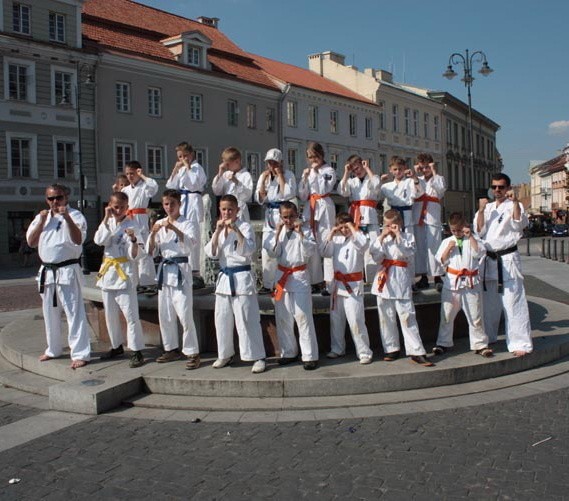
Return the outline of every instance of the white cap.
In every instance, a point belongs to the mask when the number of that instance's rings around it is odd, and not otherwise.
[[[269,161],[273,161],[281,163],[282,161],[282,153],[279,149],[275,148],[273,148],[268,151],[265,157],[265,162]]]

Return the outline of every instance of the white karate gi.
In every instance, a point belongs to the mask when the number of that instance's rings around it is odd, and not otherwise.
[[[154,179],[146,178],[146,180],[140,179],[135,186],[129,185],[123,188],[122,192],[127,194],[129,201],[129,210],[134,209],[147,209],[151,199],[158,191],[158,184]],[[150,286],[155,284],[155,269],[153,260],[150,256],[146,255],[137,261],[139,284],[142,286]],[[149,225],[149,217],[147,213],[133,214],[129,216],[137,225],[142,238],[139,246],[143,248],[147,241],[150,232]]]
[[[488,338],[485,332],[482,317],[482,301],[479,275],[469,276],[459,276],[451,272],[447,271],[443,278],[443,288],[441,292],[441,305],[439,330],[436,345],[446,347],[453,347],[453,335],[454,321],[458,312],[462,309],[468,322],[469,328],[470,350],[479,350],[488,346]],[[436,254],[436,258],[445,269],[477,271],[479,267],[479,256],[486,254],[483,244],[477,237],[478,245],[478,251],[473,250],[469,239],[464,238],[461,253],[457,244],[452,250],[447,262],[442,262],[442,256],[451,241],[458,242],[454,235],[443,240]]]
[[[400,244],[390,236],[386,237],[381,244],[379,238],[371,244],[370,251],[372,256],[380,266],[372,287],[372,294],[376,295],[379,315],[381,340],[385,354],[400,351],[400,342],[396,314],[399,318],[404,340],[405,349],[407,356],[417,356],[426,354],[419,332],[414,304],[412,298],[412,284],[414,276],[410,265],[413,261],[415,249],[413,233],[402,232]],[[408,263],[407,267],[393,266],[389,269],[387,281],[381,293],[378,287],[379,274],[384,269],[381,262],[385,259],[403,261]]]
[[[81,288],[82,284],[82,273],[79,263],[58,268],[54,271],[45,268],[45,280],[44,291],[41,295],[47,342],[47,347],[44,353],[48,356],[54,358],[61,356],[63,351],[61,335],[61,308],[65,312],[68,326],[68,343],[71,351],[70,355],[72,360],[90,361],[90,340],[86,315]],[[50,210],[39,239],[38,250],[39,257],[43,263],[59,263],[74,259],[79,259],[82,253],[82,245],[77,245],[72,241],[67,223],[62,215],[52,215]],[[68,206],[67,210],[72,219],[81,232],[83,244],[86,237],[87,223],[81,212]],[[38,213],[27,230],[26,237],[29,243],[30,236],[36,227],[41,224],[41,217]],[[44,268],[42,264],[38,276],[38,283]],[[54,294],[57,298],[57,306],[53,306]]]
[[[324,164],[319,169],[316,174],[312,168],[307,179],[301,178],[298,187],[298,194],[300,199],[305,202],[303,210],[303,219],[306,224],[310,224],[311,218],[310,195],[331,195],[336,183],[336,172],[331,166]],[[334,202],[330,196],[325,197],[315,201],[314,215],[314,219],[316,230],[314,237],[318,243],[322,242],[325,233],[335,225],[335,220],[336,214]],[[322,264],[321,257],[317,251],[311,257],[308,263],[312,284],[317,284],[323,281],[330,282],[333,276],[333,268],[331,259],[325,258]]]
[[[441,202],[426,201],[426,213],[421,226],[420,222],[424,201],[416,201],[413,205],[413,219],[415,240],[416,244],[415,263],[415,272],[422,275],[439,276],[443,274],[443,270],[439,261],[434,257],[439,247],[442,239]],[[420,179],[420,192],[417,193],[417,198],[423,194],[429,196],[437,198],[442,201],[446,189],[446,185],[444,177],[438,174],[434,174],[427,182],[422,176]]]
[[[201,230],[204,219],[204,208],[202,196],[205,186],[207,182],[207,178],[203,168],[195,159],[191,164],[189,168],[185,166],[179,169],[176,175],[171,175],[166,184],[166,188],[180,190],[182,194],[180,214],[187,219],[196,218]],[[198,243],[192,251],[192,268],[195,272],[200,269],[201,241],[198,241]]]
[[[338,186],[338,193],[343,196],[348,198],[350,202],[355,202],[365,200],[371,200],[379,204],[381,183],[379,176],[375,175],[371,178],[366,175],[361,179],[355,176],[348,179],[346,183],[340,182]],[[362,205],[358,208],[361,215],[360,226],[364,227],[366,232],[369,236],[369,241],[373,243],[379,234],[379,225],[377,212],[377,208]],[[365,255],[365,274],[366,282],[370,283],[377,272],[377,265],[372,258],[368,248]],[[350,208],[350,214],[355,214],[355,209]]]
[[[249,223],[250,219],[247,203],[251,201],[253,190],[253,182],[252,177],[247,169],[243,168],[232,174],[237,179],[238,184],[229,179],[231,171],[224,171],[222,176],[216,175],[212,182],[212,187],[213,193],[217,196],[221,196],[229,194],[233,195],[237,198],[239,207],[238,218]]]
[[[158,306],[160,329],[165,351],[171,351],[179,348],[177,319],[179,319],[183,330],[182,343],[182,352],[186,355],[199,354],[199,348],[193,314],[193,303],[191,257],[191,250],[199,239],[199,229],[195,220],[188,220],[180,216],[174,224],[185,236],[181,241],[173,231],[162,228],[156,233],[154,255],[158,255],[158,250],[164,260],[187,255],[189,263],[167,264],[163,266],[163,280],[162,289],[158,291]],[[181,271],[182,278],[180,284],[178,271]],[[149,240],[147,244],[147,252],[149,252]]]
[[[498,282],[497,261],[484,256],[481,258],[480,271],[482,279],[485,279],[487,290],[482,292],[485,329],[490,342],[496,342],[501,312],[504,311],[507,348],[510,352],[517,351],[531,352],[533,348],[528,307],[525,292],[519,252],[515,252],[502,256],[504,289],[503,294],[498,293]],[[528,219],[521,204],[521,218],[517,221],[513,219],[513,202],[507,199],[498,206],[493,202],[486,205],[484,213],[484,225],[479,234],[484,243],[487,250],[496,251],[508,249],[516,245],[523,234],[523,230],[528,224]],[[478,211],[474,218],[475,228]]]
[[[135,261],[145,254],[144,249],[139,248],[136,258],[132,254],[132,247],[139,244],[131,244],[130,237],[125,233],[125,229],[134,229],[137,240],[142,239],[136,223],[127,217],[118,223],[115,217],[110,217],[107,224],[101,223],[94,237],[94,241],[97,245],[104,246],[104,258],[127,258],[127,262],[117,264],[128,279],[123,279],[114,265],[109,266],[105,274],[98,278],[96,285],[102,289],[102,293],[106,324],[112,348],[116,350],[123,342],[123,338],[119,314],[123,313],[127,326],[127,347],[133,351],[140,351],[145,347],[141,323],[139,316],[138,301],[136,288],[138,279]],[[106,264],[103,261],[101,272]]]
[[[266,196],[263,200],[260,195],[261,183],[262,180],[260,176],[257,185],[255,195],[255,199],[258,204],[265,206],[265,218],[262,233],[262,241],[264,242],[269,239],[273,235],[280,220],[280,216],[278,204],[283,201],[292,200],[296,195],[296,181],[293,173],[286,168],[283,172],[285,183],[285,188],[282,194],[280,190],[280,185],[277,177],[268,176],[265,181],[265,186]],[[274,281],[277,265],[276,259],[270,257],[266,250],[262,248],[262,260],[263,288],[272,289],[274,285]]]
[[[231,281],[230,275],[221,271],[218,276],[216,285],[215,324],[219,359],[227,359],[235,355],[233,335],[235,326],[238,334],[240,356],[242,361],[255,361],[266,358],[260,321],[260,316],[254,272],[251,270],[235,272]],[[226,236],[224,229],[220,234],[218,239],[217,252],[213,253],[211,239],[205,247],[205,254],[212,259],[219,259],[220,270],[250,265],[256,249],[255,234],[250,224],[246,222],[237,220],[236,226],[245,238],[240,245],[235,231],[229,231]],[[233,295],[231,288],[231,282],[233,282]]]
[[[298,346],[294,333],[294,322],[296,321],[299,333],[299,343],[303,362],[318,360],[319,356],[313,317],[310,274],[307,268],[290,274],[284,288],[284,293],[281,301],[275,301],[275,317],[281,357],[292,358],[298,356]],[[264,244],[269,254],[277,258],[278,264],[287,268],[292,268],[307,264],[310,256],[316,253],[316,243],[313,238],[310,229],[304,230],[304,239],[295,231],[287,232],[284,227],[276,243],[276,234]],[[284,273],[277,269],[276,283]]]
[[[346,346],[345,333],[345,325],[347,319],[358,358],[371,357],[372,352],[369,346],[369,338],[365,321],[363,280],[349,281],[351,292],[347,290],[343,282],[334,278],[331,287],[330,326],[331,344],[331,351],[340,355],[344,355]],[[364,265],[364,256],[369,246],[368,236],[359,230],[356,235],[347,238],[336,234],[331,241],[325,240],[320,247],[321,256],[332,258],[335,275],[339,272],[345,275],[356,273],[363,273]]]
[[[413,178],[404,178],[398,182],[394,180],[383,184],[380,189],[381,196],[386,200],[390,208],[395,208],[399,207],[400,213],[402,214],[404,227],[406,232],[413,232],[413,223],[412,208],[415,197],[420,195],[420,185],[415,185]]]

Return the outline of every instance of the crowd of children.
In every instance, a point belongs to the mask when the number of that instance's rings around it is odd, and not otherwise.
[[[233,330],[237,331],[241,360],[253,362],[252,373],[265,372],[266,361],[257,293],[272,293],[280,352],[277,364],[285,365],[297,360],[299,353],[305,370],[317,369],[319,354],[312,308],[312,293],[330,296],[330,360],[342,357],[346,352],[345,323],[349,326],[358,359],[363,366],[371,363],[373,354],[365,321],[364,284],[371,284],[371,293],[376,297],[384,361],[395,361],[401,354],[398,318],[406,352],[412,362],[427,367],[434,365],[423,346],[415,313],[413,291],[428,288],[430,275],[441,293],[440,329],[432,355],[442,355],[453,347],[453,321],[461,308],[468,321],[471,351],[484,357],[493,356],[488,340],[495,341],[501,305],[506,311],[508,348],[518,357],[533,351],[524,295],[521,299],[516,245],[525,217],[505,175],[496,175],[496,202],[481,201],[473,231],[462,213],[452,213],[448,220],[452,235],[441,242],[441,203],[446,185],[429,154],[420,154],[413,169],[401,157],[392,157],[388,174],[378,175],[357,154],[349,157],[339,183],[334,168],[326,163],[323,146],[312,142],[307,145],[307,165],[297,185],[294,173],[284,167],[281,150],[269,149],[265,158],[266,168],[260,175],[254,192],[252,175],[242,165],[239,149],[226,147],[211,189],[219,198],[217,223],[203,252],[220,265],[215,290],[215,326],[219,356],[212,366],[217,369],[230,365],[235,357]],[[117,178],[102,221],[95,235],[95,242],[105,248],[97,285],[101,288],[111,348],[102,358],[116,358],[124,353],[119,317],[121,311],[127,323],[127,347],[132,351],[130,367],[142,366],[144,339],[138,313],[137,291],[157,283],[159,323],[164,351],[155,362],[162,363],[185,358],[187,370],[200,367],[199,347],[193,316],[193,289],[204,286],[199,270],[204,210],[202,196],[208,179],[190,144],[183,142],[176,147],[177,160],[162,196],[162,207],[167,216],[150,225],[146,207],[159,188],[156,181],[144,175],[142,167],[136,160],[126,164],[125,173]],[[258,251],[246,204],[253,198],[265,211],[262,238],[262,288],[258,292],[251,264]],[[493,304],[487,306],[480,283],[479,261],[487,275]],[[348,199],[349,212],[335,213],[334,192]],[[40,233],[36,227],[46,219],[37,219],[28,230],[30,245],[37,246]],[[483,307],[492,311],[492,325],[483,325]],[[377,205],[384,200],[383,226],[379,225]],[[46,361],[62,350],[50,348],[43,357]],[[182,325],[182,345],[179,349],[178,322]],[[301,218],[296,196],[304,203]]]

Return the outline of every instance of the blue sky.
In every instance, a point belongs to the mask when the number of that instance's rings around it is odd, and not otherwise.
[[[334,0],[289,0],[282,2],[266,0],[142,0],[142,3],[194,19],[201,15],[220,18],[220,29],[244,50],[303,67],[307,67],[307,54],[330,50],[346,55],[346,62],[360,67],[393,68],[395,80],[449,92],[466,102],[466,90],[458,77],[450,82],[441,76],[447,65],[450,54],[468,49],[484,51],[494,72],[487,78],[477,74],[472,90],[473,106],[501,125],[497,138],[497,146],[504,160],[505,170],[515,182],[529,181],[528,166],[530,160],[546,160],[556,156],[569,140],[569,68],[567,63],[569,2],[546,0],[539,2],[527,0],[483,0],[476,2],[453,0],[410,1],[356,0],[349,2]]]

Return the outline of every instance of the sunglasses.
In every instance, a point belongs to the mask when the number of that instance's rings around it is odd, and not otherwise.
[[[64,200],[65,196],[63,195],[59,195],[55,196],[50,196],[46,197],[47,200],[51,202],[52,201],[60,201]]]
[[[504,185],[491,185],[491,189],[496,190],[506,189],[508,187]]]

